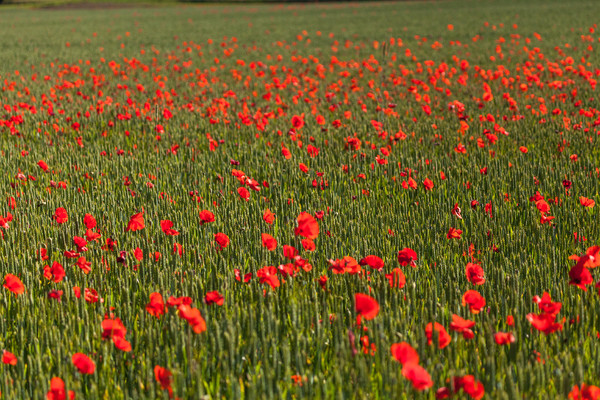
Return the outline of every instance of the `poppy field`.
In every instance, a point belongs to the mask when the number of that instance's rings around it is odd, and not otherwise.
[[[170,5],[97,9],[50,9],[0,8],[0,281],[0,394],[6,399],[308,398],[493,399],[600,399],[600,220],[600,104],[599,7],[595,1],[458,2],[207,5]]]

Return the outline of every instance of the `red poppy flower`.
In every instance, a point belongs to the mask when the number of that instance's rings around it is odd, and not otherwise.
[[[53,218],[58,224],[62,224],[68,221],[68,216],[67,212],[64,208],[60,207],[57,207],[55,211]]]
[[[385,274],[385,276],[388,280],[391,288],[398,288],[400,289],[404,287],[406,283],[406,278],[403,272],[400,268],[394,268],[390,274]]]
[[[167,390],[169,394],[169,397],[172,397],[172,390],[171,386],[172,378],[172,374],[169,370],[158,365],[154,366],[154,372],[156,381],[160,384],[162,389]]]
[[[160,293],[155,292],[150,294],[150,301],[146,306],[146,310],[149,314],[154,316],[158,318],[165,313],[165,306],[164,302],[163,297]]]
[[[558,330],[562,330],[562,324],[555,321],[557,315],[548,314],[544,313],[538,314],[529,313],[526,317],[533,327],[547,335],[554,332]]]
[[[428,372],[424,368],[417,364],[413,363],[408,363],[403,366],[402,370],[402,374],[406,379],[410,380],[414,388],[419,391],[425,390],[433,386],[433,382]]]
[[[299,235],[309,239],[317,239],[319,232],[319,226],[317,222],[314,217],[310,213],[302,212],[297,219],[298,226],[295,230],[295,235],[297,236]]]
[[[208,292],[205,296],[205,302],[207,305],[216,304],[220,306],[224,305],[224,297],[217,291],[210,291],[212,292]]]
[[[215,217],[213,213],[207,210],[204,210],[199,213],[200,221],[201,219],[201,224],[203,224],[213,222],[215,221]]]
[[[161,220],[160,223],[162,231],[167,235],[171,236],[175,236],[179,235],[179,232],[170,228],[173,226],[173,222],[169,220]]]
[[[285,159],[291,159],[292,155],[290,151],[282,143],[281,154],[283,155]]]
[[[591,274],[589,270],[585,267],[579,263],[578,263],[570,269],[569,274],[570,280],[569,284],[576,286],[585,291],[587,291],[587,285],[591,285],[593,283],[593,279]]]
[[[453,384],[455,393],[461,390],[461,389],[469,395],[472,399],[476,400],[480,400],[484,396],[485,392],[484,385],[480,382],[475,380],[474,375],[466,375],[462,377],[453,377]]]
[[[301,129],[304,125],[304,114],[300,115],[301,116],[294,115],[292,118],[291,122],[294,129]]]
[[[550,207],[548,203],[543,199],[539,199],[541,200],[536,201],[536,208],[543,214],[545,214],[549,212],[550,211]]]
[[[495,342],[499,345],[505,345],[510,344],[515,342],[516,340],[515,336],[510,332],[499,332],[495,333],[494,338]]]
[[[52,290],[48,292],[48,298],[50,299],[54,299],[59,302],[60,302],[61,297],[62,299],[63,291],[61,290]]]
[[[102,337],[103,339],[107,339],[113,336],[118,336],[125,337],[127,330],[119,318],[109,319],[111,318],[105,318],[102,322],[101,326],[103,330]]]
[[[114,342],[115,347],[125,352],[129,352],[133,349],[132,348],[131,344],[123,337],[117,336],[113,336],[112,338],[113,344]]]
[[[475,322],[470,320],[465,319],[453,313],[452,317],[452,321],[450,325],[450,329],[457,332],[462,333],[466,340],[472,337],[473,333],[470,329],[475,326]]]
[[[592,199],[591,199],[581,196],[579,199],[581,205],[585,207],[592,208],[594,207],[595,203],[596,202]]]
[[[229,245],[230,241],[229,237],[226,234],[222,233],[218,233],[214,235],[215,241],[222,249],[226,248]]]
[[[271,251],[275,250],[277,246],[277,242],[275,238],[274,238],[270,235],[266,233],[262,233],[261,237],[262,241],[262,246],[266,248],[267,248],[267,250]]]
[[[433,332],[437,332],[438,340],[438,346],[440,349],[444,348],[450,344],[451,338],[444,327],[440,323],[434,322],[436,323],[429,323],[426,325],[425,332],[429,346],[432,344]]]
[[[42,160],[40,160],[37,164],[45,173],[48,169],[48,165]]]
[[[90,271],[91,273],[91,262],[87,261],[85,257],[79,257],[76,264],[80,269],[82,269],[85,274],[88,274]]]
[[[419,364],[419,356],[415,349],[411,345],[406,342],[399,343],[391,344],[391,352],[393,357],[403,365],[409,364],[411,363],[415,364]]]
[[[475,285],[481,285],[485,283],[484,271],[480,265],[472,263],[468,263],[465,269],[467,278],[469,282]]]
[[[2,357],[2,361],[4,364],[13,365],[13,366],[17,364],[18,361],[16,356],[12,353],[4,349]]]
[[[97,223],[96,219],[90,214],[86,213],[84,217],[84,224],[85,224],[87,229],[93,229],[95,226],[96,228]]]
[[[86,355],[82,353],[75,353],[72,357],[72,362],[77,369],[78,369],[80,373],[85,374],[93,374],[96,366],[93,360],[92,360]]]
[[[298,255],[298,251],[295,247],[287,245],[283,245],[283,255],[284,257],[289,259],[293,259]]]
[[[545,214],[541,214],[540,221],[540,222],[542,225],[547,223],[550,225],[551,225],[551,221],[556,218],[553,216],[546,216]]]
[[[143,259],[143,252],[138,246],[134,251],[134,257],[137,259],[135,260],[142,261]]]
[[[176,254],[180,256],[180,257],[183,255],[184,251],[182,244],[178,243],[174,243],[173,247],[172,254]]]
[[[585,254],[580,257],[575,255],[570,256],[569,259],[576,260],[577,264],[583,267],[592,269],[600,266],[600,246],[593,246],[588,248]]]
[[[580,389],[578,386],[574,386],[568,396],[568,400],[600,400],[600,389],[599,387],[582,383]]]
[[[291,378],[294,385],[301,386],[304,384],[302,382],[303,378],[303,377],[299,375],[292,375]],[[305,380],[307,379],[305,378],[304,378]]]
[[[360,260],[359,264],[363,266],[367,265],[374,269],[378,271],[384,268],[384,264],[383,260],[379,257],[374,255],[369,255]]]
[[[50,258],[49,257],[47,254],[47,249],[43,248],[40,248],[39,253],[41,260],[44,261]]]
[[[80,257],[80,253],[79,253],[75,251],[69,250],[65,250],[63,254],[65,258],[76,258]]]
[[[318,280],[317,280],[322,289],[322,290],[326,290],[326,286],[328,279],[326,275],[321,275],[323,276],[320,276]]]
[[[93,242],[99,239],[102,235],[98,232],[94,232],[93,230],[89,229],[85,231],[85,237],[88,241],[89,242]]]
[[[56,283],[57,283],[63,280],[66,274],[62,265],[55,261],[52,266],[53,267],[45,266],[44,267],[44,277],[49,280],[51,280]]]
[[[477,314],[485,307],[486,303],[485,299],[477,291],[471,290],[467,290],[464,294],[462,298],[462,306],[469,305],[470,310],[473,314]]]
[[[423,183],[425,189],[429,191],[433,189],[434,185],[434,183],[428,178],[426,178]]]
[[[314,241],[311,239],[302,239],[301,242],[303,247],[305,251],[311,252],[315,250],[316,248]]]
[[[357,293],[355,296],[355,307],[358,314],[357,320],[360,324],[360,317],[364,318],[367,320],[372,320],[378,314],[379,310],[379,305],[377,301],[373,298],[365,294]]]
[[[457,217],[457,218],[462,219],[461,212],[461,210],[457,203],[455,203],[451,212],[451,213]]]
[[[190,305],[193,303],[193,299],[190,297],[185,296],[176,298],[177,297],[170,296],[167,301],[167,306],[170,307],[177,307],[181,305]]]
[[[280,286],[280,282],[277,276],[277,268],[273,266],[265,266],[257,271],[256,275],[259,279],[259,283],[261,284],[265,283],[269,285],[273,289],[274,289]]]
[[[537,304],[542,312],[549,314],[557,314],[561,311],[562,303],[558,302],[552,302],[550,294],[545,291],[542,297],[536,296],[533,297],[533,302]]]
[[[50,388],[46,396],[46,400],[66,400],[68,394],[69,400],[75,399],[75,393],[69,389],[68,393],[67,393],[65,389],[65,383],[61,378],[57,377],[52,377],[50,384]]]
[[[80,252],[84,252],[88,250],[86,246],[87,246],[87,242],[83,238],[76,236],[74,236],[73,239],[74,244],[77,246],[77,251]]]
[[[103,246],[102,247],[103,250],[110,251],[114,251],[117,245],[117,241],[111,238],[107,238],[106,240],[106,244]]]
[[[125,227],[125,232],[132,231],[136,231],[141,230],[145,228],[145,224],[143,216],[144,212],[143,210],[139,213],[135,214],[131,216],[128,224],[126,228]]]
[[[266,209],[263,214],[263,219],[266,223],[270,225],[273,224],[273,223],[275,219],[275,215],[268,209]]]
[[[409,177],[407,185],[407,187],[409,187],[414,190],[416,190],[418,186],[416,181],[411,177]]]
[[[119,318],[109,318],[105,317],[101,324],[103,332],[102,333],[102,338],[105,339],[111,338],[116,347],[126,352],[131,351],[131,345],[125,338],[127,330]]]
[[[405,266],[409,265],[414,268],[416,265],[415,261],[419,260],[417,254],[413,249],[409,248],[405,248],[398,252],[398,262],[399,262],[401,266]]]
[[[331,260],[330,258],[329,262],[330,266],[329,269],[333,271],[334,274],[341,274],[348,273],[352,275],[360,273],[362,269],[358,263],[354,258],[349,256],[345,256],[345,257],[341,259]]]
[[[541,192],[537,191],[536,190],[536,194],[528,199],[530,200],[528,201],[532,202],[536,202],[536,203],[541,200],[544,200],[544,196],[539,193]]]
[[[244,187],[239,187],[237,190],[239,197],[246,201],[249,201],[250,197],[250,192]]]
[[[5,277],[5,282],[3,286],[3,287],[16,294],[17,295],[22,294],[25,292],[25,288],[21,280],[16,276],[12,274],[7,274]]]
[[[451,227],[448,232],[447,235],[447,239],[459,239],[461,238],[462,230],[459,230]]]
[[[98,302],[99,298],[97,291],[94,289],[89,288],[85,288],[84,291],[84,298],[86,302],[90,303],[94,303]]]
[[[182,305],[178,307],[179,316],[187,321],[191,326],[194,333],[198,334],[206,331],[206,323],[199,310],[191,307],[187,305]]]
[[[310,144],[307,147],[307,152],[310,157],[313,158],[317,156],[318,156],[319,152],[320,149]]]

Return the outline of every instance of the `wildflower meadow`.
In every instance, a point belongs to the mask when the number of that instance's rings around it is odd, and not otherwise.
[[[600,399],[600,213],[600,36],[597,1],[407,1],[409,2],[200,4],[194,3],[109,4],[3,4],[0,8],[0,394],[4,399],[253,399],[257,398],[500,399]]]

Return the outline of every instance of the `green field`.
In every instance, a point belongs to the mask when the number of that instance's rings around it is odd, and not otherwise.
[[[70,390],[77,399],[236,398],[433,398],[437,397],[511,399],[600,398],[600,358],[599,290],[594,279],[600,260],[600,198],[599,3],[519,0],[371,3],[93,6],[64,5],[48,8],[0,7],[0,189],[0,352],[0,393],[5,399],[66,399]],[[425,328],[432,322],[442,326],[429,343]],[[486,302],[464,303],[476,290]],[[457,325],[456,315],[475,323]],[[215,221],[202,221],[210,210]],[[399,342],[408,353],[398,356]]]

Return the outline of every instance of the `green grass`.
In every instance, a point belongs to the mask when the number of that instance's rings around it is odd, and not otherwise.
[[[7,398],[45,398],[52,377],[61,377],[78,398],[168,398],[153,375],[156,364],[173,372],[173,395],[182,398],[430,398],[454,376],[474,375],[490,398],[565,398],[575,384],[600,385],[596,309],[600,304],[593,285],[586,292],[569,284],[570,254],[580,255],[600,240],[599,209],[580,206],[579,196],[600,201],[597,92],[579,71],[581,66],[599,80],[598,29],[590,33],[600,9],[594,1],[474,2],[475,1],[262,5],[185,5],[97,10],[1,8],[0,33],[4,44],[0,55],[0,122],[21,114],[24,121],[12,130],[0,123],[1,213],[15,216],[0,243],[0,273],[19,275],[27,291],[19,296],[0,288],[0,347],[17,355],[17,366],[1,364],[0,392]],[[206,321],[207,330],[197,335],[173,307],[157,319],[144,310],[153,291],[168,296],[190,296]],[[284,265],[282,244],[294,245],[313,267],[272,290],[255,276],[260,267]],[[390,353],[390,345],[404,341],[415,347],[434,384],[428,391],[415,391]],[[563,306],[556,320],[567,319],[562,330],[546,336],[532,327],[525,315],[540,312],[532,298],[546,291]],[[82,217],[88,212],[97,219],[102,238],[83,254],[93,265],[88,275],[63,255],[86,230]],[[331,273],[328,260],[350,256],[358,260],[370,254],[383,258],[385,267],[366,276]],[[299,213],[324,211],[315,252],[303,252],[300,237],[293,235]],[[110,311],[124,323],[133,351],[124,353],[102,337],[101,322]],[[391,288],[384,275],[399,266],[396,253],[407,246],[418,253],[417,268],[402,267],[407,283],[403,289]],[[354,294],[369,293],[380,303],[379,315],[357,328]],[[473,286],[464,275],[471,243],[485,272],[486,284]],[[453,338],[445,349],[427,345],[425,325],[439,321]],[[241,201],[233,168],[268,186]],[[517,82],[486,79],[495,99],[481,102],[484,81],[475,66],[493,74],[502,65]],[[540,213],[529,199],[537,192],[562,204],[551,204],[552,225],[540,224]],[[470,342],[449,329],[452,313],[477,322]],[[487,309],[474,316],[461,302],[464,291],[475,289],[487,300]],[[97,363],[94,375],[79,374],[70,357],[81,351]],[[43,267],[56,261],[65,266],[66,278],[54,284],[43,277]],[[96,289],[103,301],[90,304],[73,296],[73,287]],[[464,103],[469,129],[461,134],[459,118],[447,107],[454,100]],[[300,131],[303,148],[289,134],[292,116],[304,113],[306,124]],[[272,112],[263,131],[254,124],[245,126],[238,114],[257,115]],[[130,217],[144,209],[145,229],[124,233]],[[512,331],[517,341],[509,346],[496,345],[493,335],[499,331]],[[225,297],[223,306],[204,304],[204,294],[217,289]],[[279,247],[272,253],[261,246],[261,232],[275,236]],[[449,83],[438,80],[439,93],[429,79],[444,62]],[[432,114],[426,115],[411,86],[430,97]],[[160,220],[171,219],[180,236],[167,236],[161,231]],[[213,238],[220,231],[230,236],[230,246],[219,252]],[[377,346],[374,354],[363,354],[359,339],[364,334]],[[69,221],[59,225],[51,218],[58,206],[67,209]],[[234,268],[255,275],[249,285],[235,281]],[[216,215],[213,223],[201,225],[198,212],[207,208]],[[418,184],[418,190],[402,188],[408,169]],[[460,60],[468,60],[466,85],[459,84]],[[362,141],[360,151],[346,148],[346,138],[355,136]],[[380,148],[390,146],[386,165],[376,163]],[[277,215],[272,227],[261,219],[267,207]],[[463,231],[461,239],[445,239],[450,226]],[[101,249],[109,237],[117,241],[116,252]],[[46,297],[53,289],[65,291],[60,302]],[[327,132],[316,123],[312,110],[325,117]],[[381,121],[388,136],[378,135],[371,120]],[[455,202],[462,208],[462,221],[450,214]],[[117,263],[118,251],[127,251],[127,267]],[[308,143],[320,148],[317,158],[307,155]],[[483,129],[496,133],[498,141],[490,145]],[[171,253],[175,242],[184,246],[183,257]],[[515,99],[518,110],[510,110],[504,93]],[[328,181],[325,190],[313,187],[313,179]],[[49,259],[42,262],[36,251],[46,247]],[[560,63],[572,56],[575,73]],[[503,59],[493,59],[500,37]],[[326,274],[328,290],[322,290],[317,279]],[[392,141],[388,138],[401,130],[407,139]],[[425,177],[435,183],[432,191],[423,190]],[[159,142],[155,137],[157,123],[165,126]],[[132,256],[136,247],[144,251],[140,263]],[[293,155],[288,161],[281,154],[282,143]],[[348,332],[353,333],[358,354],[353,354]],[[467,155],[454,152],[459,142],[466,146]],[[45,174],[36,164],[41,159],[50,166]],[[538,116],[539,109],[541,97],[549,112]],[[174,118],[163,120],[163,109],[171,109]],[[53,188],[50,181],[66,183],[67,189]],[[561,182],[573,181],[568,197]],[[549,82],[564,81],[564,88],[551,88]],[[506,326],[506,316],[514,315],[515,326]],[[299,162],[311,168],[307,175],[299,170]],[[293,384],[292,375],[302,376],[302,385]],[[510,133],[493,132],[495,123]],[[395,115],[383,112],[393,102]],[[496,122],[480,122],[489,113]],[[19,172],[36,179],[18,180]],[[219,145],[211,152],[209,136]],[[574,231],[588,241],[574,241]],[[492,217],[483,209],[491,202]],[[150,255],[161,252],[158,263]],[[347,66],[331,62],[334,56]],[[277,93],[285,105],[275,103]]]

